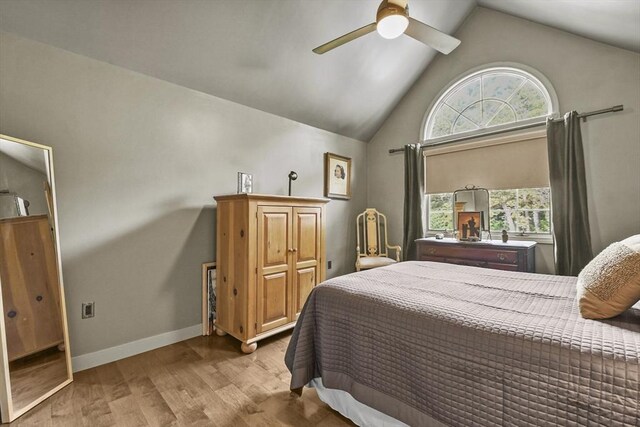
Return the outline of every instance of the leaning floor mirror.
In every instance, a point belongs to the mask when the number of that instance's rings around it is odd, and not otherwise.
[[[72,376],[60,256],[52,152],[49,147],[0,135],[0,304],[2,308],[0,319],[0,409],[2,422],[11,422],[71,382]]]

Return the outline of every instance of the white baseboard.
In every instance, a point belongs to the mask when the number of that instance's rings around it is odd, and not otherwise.
[[[201,335],[202,333],[202,325],[198,324],[182,329],[168,332],[134,341],[94,352],[72,357],[73,372],[77,372],[108,363],[178,342]]]

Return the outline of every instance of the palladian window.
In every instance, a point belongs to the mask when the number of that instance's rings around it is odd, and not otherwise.
[[[426,123],[424,140],[431,140],[464,133],[482,134],[484,130],[489,130],[531,123],[552,114],[553,108],[550,96],[544,85],[534,76],[522,70],[506,67],[496,67],[482,70],[472,74],[451,85],[434,104]]]

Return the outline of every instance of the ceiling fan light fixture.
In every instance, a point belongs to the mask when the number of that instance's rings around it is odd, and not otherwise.
[[[459,40],[409,16],[409,6],[407,0],[382,0],[377,10],[376,21],[348,33],[317,47],[312,50],[315,54],[323,54],[338,47],[364,36],[374,31],[378,32],[381,37],[388,39],[393,39],[405,34],[418,41],[444,54],[448,54],[460,44]]]
[[[378,8],[376,16],[376,29],[380,36],[386,39],[393,39],[398,37],[403,34],[409,25],[408,15],[408,7],[400,5],[395,2],[387,0],[383,0]]]
[[[404,33],[408,26],[409,21],[405,15],[399,14],[389,15],[383,18],[377,22],[376,29],[380,36],[386,39],[393,39],[398,37]]]

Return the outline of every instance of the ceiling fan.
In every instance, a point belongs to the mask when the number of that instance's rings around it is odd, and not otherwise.
[[[428,25],[410,17],[407,0],[383,0],[378,8],[375,22],[360,28],[313,49],[315,54],[322,54],[376,30],[383,37],[387,39],[393,39],[405,34],[435,49],[444,54],[448,54],[460,44],[460,40],[446,34]]]

